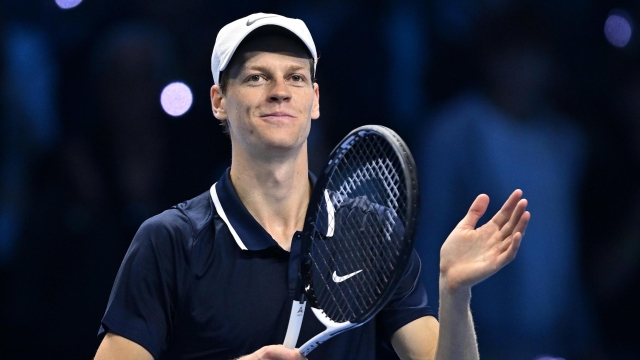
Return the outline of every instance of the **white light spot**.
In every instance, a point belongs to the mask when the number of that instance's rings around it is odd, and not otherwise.
[[[619,11],[613,11],[606,20],[604,27],[605,38],[614,46],[621,48],[627,45],[630,40],[632,33],[632,25],[629,16],[625,12]]]
[[[173,116],[179,116],[188,111],[192,104],[193,97],[190,88],[182,82],[175,82],[166,86],[161,93],[161,105],[166,113]]]
[[[70,9],[77,6],[78,5],[83,1],[81,0],[55,0],[57,5],[61,8],[64,9]]]

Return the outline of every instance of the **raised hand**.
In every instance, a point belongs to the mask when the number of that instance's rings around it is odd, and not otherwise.
[[[462,219],[451,233],[441,248],[440,272],[441,284],[450,291],[454,292],[461,289],[469,288],[491,276],[515,258],[531,214],[526,210],[527,200],[522,198],[522,190],[515,190],[501,208],[492,219],[481,227],[476,228],[476,224],[485,212],[489,203],[489,197],[484,194],[478,196],[472,204],[466,216]]]

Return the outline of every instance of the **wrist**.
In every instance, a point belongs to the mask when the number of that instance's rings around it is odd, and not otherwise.
[[[453,305],[462,306],[468,306],[470,302],[471,296],[471,287],[467,286],[461,286],[450,281],[446,276],[441,273],[439,280],[439,290],[441,303],[443,300]]]

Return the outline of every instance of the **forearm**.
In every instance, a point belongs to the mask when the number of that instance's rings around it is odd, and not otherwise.
[[[435,360],[475,360],[479,359],[478,349],[474,327],[470,309],[471,288],[453,289],[449,289],[442,277],[440,280],[440,304],[439,315],[440,327]]]

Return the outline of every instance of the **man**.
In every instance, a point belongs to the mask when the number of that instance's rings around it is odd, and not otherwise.
[[[261,12],[230,23],[218,35],[212,58],[212,70],[215,84],[210,91],[213,113],[228,130],[232,145],[232,165],[210,191],[147,220],[136,235],[119,271],[99,333],[103,338],[95,359],[201,358],[206,359],[303,359],[299,352],[280,345],[284,339],[296,277],[297,249],[314,178],[308,174],[307,139],[312,119],[319,118],[319,87],[314,78],[317,55],[311,35],[302,21]],[[374,320],[331,339],[309,355],[310,359],[374,359],[376,342],[390,343],[402,359],[476,359],[478,354],[469,307],[471,286],[490,276],[514,258],[530,216],[520,190],[514,192],[497,215],[483,227],[474,230],[475,225],[486,209],[489,197],[481,194],[442,247],[440,285],[441,292],[440,325],[426,303],[426,292],[418,280],[420,266],[414,255],[396,292],[388,305]],[[303,321],[299,344],[323,329],[308,311]]]

